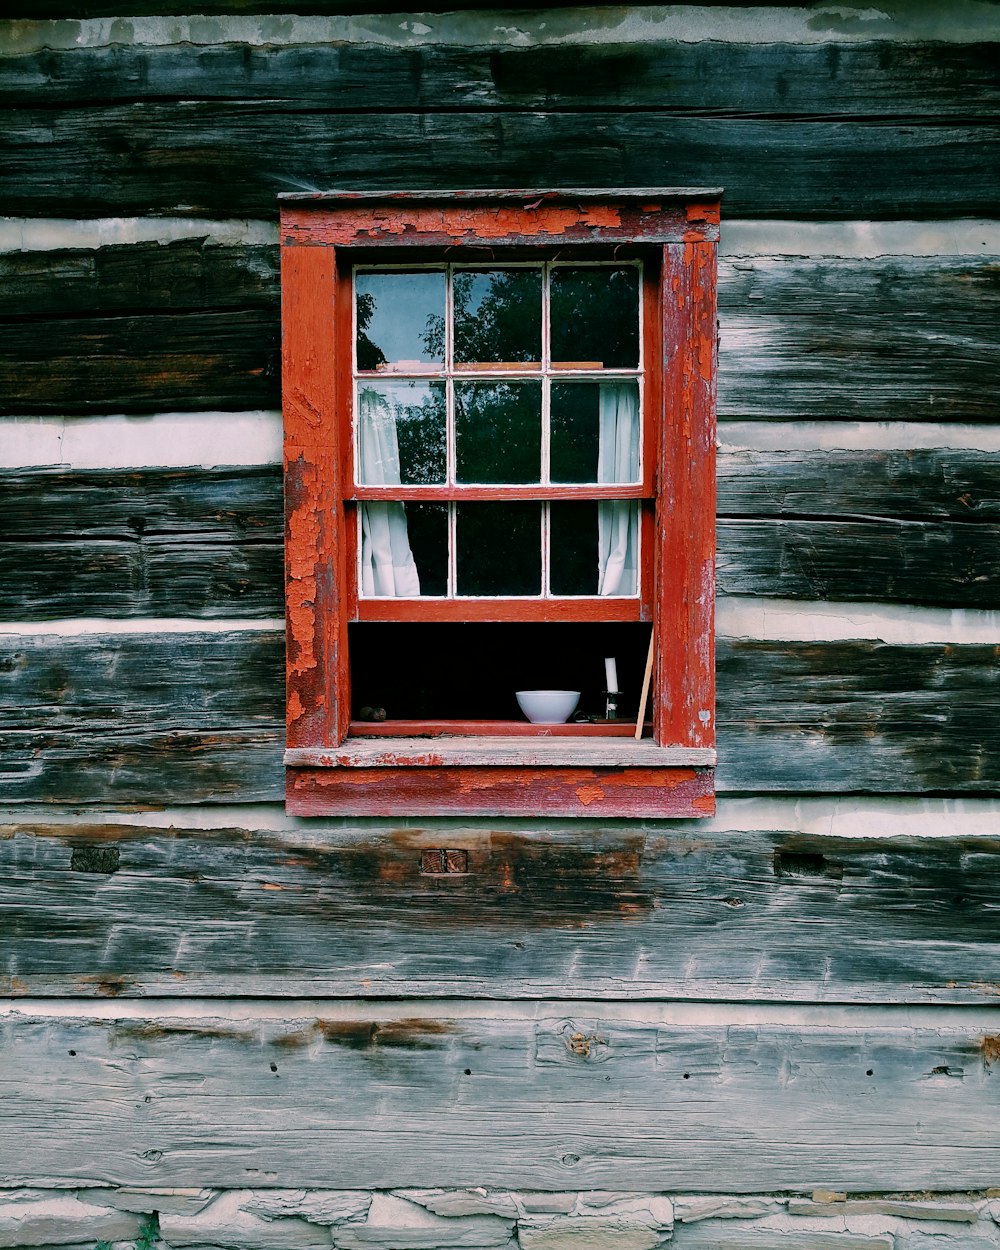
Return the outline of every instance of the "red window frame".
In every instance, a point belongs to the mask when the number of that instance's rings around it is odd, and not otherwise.
[[[520,814],[699,817],[714,812],[714,649],[716,262],[720,192],[656,189],[635,191],[336,193],[282,195],[281,232],[286,519],[287,702],[286,809],[300,815]],[[639,598],[611,600],[358,600],[356,501],[387,496],[388,488],[356,486],[353,471],[353,265],[452,259],[552,258],[564,259],[636,254],[644,260],[644,482],[636,487],[419,487],[419,498],[557,498],[609,495],[642,499],[643,537]],[[650,620],[653,630],[652,739],[635,740],[622,726],[447,722],[351,724],[348,622],[384,620]],[[391,498],[407,498],[406,488],[391,487]]]

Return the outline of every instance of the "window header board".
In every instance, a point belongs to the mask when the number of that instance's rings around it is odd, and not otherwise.
[[[668,243],[718,242],[719,232],[719,191],[651,189],[627,193],[601,191],[435,192],[401,192],[390,195],[358,192],[291,194],[281,198],[281,244],[310,243],[358,247],[390,243],[395,247],[516,246],[529,247],[577,244]]]
[[[342,192],[281,196],[283,402],[285,430],[288,811],[298,815],[523,814],[649,817],[703,816],[714,811],[714,642],[716,282],[717,191],[642,188],[634,191]],[[529,723],[513,699],[524,692],[573,695],[557,724]]]

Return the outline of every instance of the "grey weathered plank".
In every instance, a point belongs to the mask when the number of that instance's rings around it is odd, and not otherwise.
[[[985,1189],[995,1180],[1000,1161],[996,1036],[984,1035],[981,1021],[912,1027],[887,1016],[811,1026],[805,1014],[782,1024],[670,1023],[670,1015],[569,1005],[493,1011],[457,1002],[432,1015],[357,1008],[287,1020],[158,1015],[120,1020],[8,1016],[0,1028],[5,1059],[0,1069],[0,1172],[6,1183],[30,1183],[37,1175],[148,1186],[295,1186],[385,1188],[403,1185],[699,1190],[759,1192],[827,1187],[840,1190],[906,1189]]]
[[[279,406],[277,247],[209,247],[197,239],[171,243],[0,255],[0,318],[9,320],[0,339],[0,412],[139,411],[230,407],[238,400],[251,405]],[[785,256],[723,260],[720,270],[720,411],[724,417],[807,417],[871,419],[1000,420],[994,377],[1000,369],[1000,278],[991,257],[798,258]]]
[[[36,815],[0,825],[0,993],[17,996],[464,996],[508,999],[551,997],[902,1003],[994,1003],[1000,986],[1000,942],[996,931],[995,884],[1000,866],[1000,837],[835,839],[794,833],[704,832],[667,821],[654,828],[624,821],[520,822],[500,830],[496,821],[404,828],[370,820],[302,828],[280,821],[204,830],[178,814],[169,829],[102,821],[100,812],[61,824]],[[421,857],[425,848],[466,849],[469,875],[422,876]]]
[[[0,103],[9,106],[59,102],[86,105],[143,100],[274,100],[348,110],[364,105],[374,114],[393,110],[494,109],[649,109],[698,116],[717,108],[737,115],[947,117],[967,119],[995,112],[1000,103],[997,44],[876,42],[835,44],[649,41],[625,43],[599,38],[592,25],[593,43],[490,47],[432,44],[396,47],[374,41],[320,45],[260,46],[240,44],[141,46],[116,45],[46,51],[7,57],[0,64]]]
[[[279,798],[284,790],[281,757],[283,636],[264,630],[233,634],[9,636],[0,640],[0,710],[5,736],[2,780],[10,801],[161,802]],[[987,645],[892,645],[868,641],[790,643],[723,639],[718,646],[719,786],[728,791],[995,792],[1000,786],[1000,648]]]
[[[1000,602],[1000,492],[994,456],[983,451],[786,452],[731,452],[719,456],[719,587],[723,592],[791,598],[915,603],[988,608]],[[245,468],[123,471],[17,472],[4,475],[0,501],[0,563],[0,618],[37,620],[71,616],[267,617],[282,614],[282,510],[280,473],[276,465]]]
[[[952,420],[997,419],[992,380],[1000,374],[1000,269],[988,259],[899,257],[860,260],[764,257],[722,261],[720,271],[721,347],[719,373],[719,408],[724,415],[767,418],[790,416]]]
[[[925,117],[916,125],[890,120],[766,119],[717,115],[675,117],[655,111],[387,113],[374,125],[368,112],[349,113],[284,102],[185,101],[9,111],[0,148],[0,195],[9,214],[99,216],[113,203],[119,213],[162,212],[276,216],[276,196],[280,191],[360,186],[376,189],[469,186],[531,186],[539,182],[539,152],[545,152],[545,183],[551,187],[644,185],[652,166],[666,185],[726,186],[726,212],[735,216],[853,218],[992,214],[1000,186],[996,125],[991,121],[967,124]]]

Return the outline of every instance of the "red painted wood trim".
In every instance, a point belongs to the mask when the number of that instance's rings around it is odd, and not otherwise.
[[[719,208],[713,197],[691,200],[563,192],[518,202],[521,193],[452,195],[327,197],[320,208],[286,207],[282,216],[283,376],[286,438],[288,678],[288,745],[293,748],[337,745],[348,731],[350,701],[347,620],[657,620],[653,733],[659,745],[714,746],[714,646],[715,246]],[[631,245],[644,255],[645,481],[642,488],[537,487],[536,498],[649,498],[655,466],[656,505],[642,507],[642,600],[357,600],[356,512],[351,495],[351,258],[416,244],[427,249],[471,245],[564,248],[578,255],[582,246]],[[665,767],[613,769],[451,768],[419,770],[427,791],[401,790],[400,770],[295,768],[289,771],[289,811],[400,815],[438,812],[636,815],[704,815],[712,810],[712,769]],[[530,487],[441,488],[440,498],[532,497]],[[360,488],[359,497],[430,498],[436,490]],[[339,261],[333,244],[349,245],[352,254]],[[584,726],[585,737],[609,727]],[[670,241],[651,255],[648,244]]]
[[[338,704],[336,687],[347,679],[347,622],[343,600],[343,563],[345,551],[340,468],[335,440],[336,380],[333,334],[336,278],[334,249],[284,249],[281,254],[283,331],[282,349],[286,531],[287,741],[292,746],[310,746],[338,740],[346,730],[349,699]]]
[[[358,599],[356,619],[360,621],[491,622],[519,622],[576,621],[580,622],[633,621],[649,619],[648,612],[644,617],[642,600],[593,598],[569,599],[439,599],[400,598],[396,599]]]
[[[662,745],[715,746],[714,598],[716,489],[715,485],[717,320],[716,307],[716,244],[698,241],[663,248],[664,414],[659,462],[659,491],[657,503],[658,596],[654,723],[655,740]]]
[[[447,736],[602,737],[630,738],[634,735],[635,720],[619,720],[610,722],[570,723],[551,725],[541,725],[520,721],[430,721],[394,720],[378,722],[352,721],[349,727],[349,737],[443,737]],[[646,727],[651,732],[651,724]]]
[[[556,500],[639,499],[652,497],[652,487],[641,484],[631,485],[600,484],[520,485],[403,485],[386,486],[354,485],[349,497],[356,500],[421,500],[426,501],[445,500]]]
[[[296,816],[361,815],[400,817],[414,815],[500,816],[505,815],[670,818],[703,817],[715,813],[712,769],[640,767],[622,768],[432,767],[417,769],[353,768],[349,769],[293,768],[287,770],[286,810]]]
[[[283,206],[280,238],[283,245],[314,244],[356,248],[388,243],[395,247],[515,246],[550,247],[565,244],[661,243],[689,239],[718,239],[718,203],[670,203],[662,198],[639,204],[618,202],[612,193],[604,200],[551,202],[533,191],[524,203],[498,206],[496,202],[458,202],[443,195],[439,203],[395,201],[372,204],[347,200],[337,204],[325,201],[317,207]]]

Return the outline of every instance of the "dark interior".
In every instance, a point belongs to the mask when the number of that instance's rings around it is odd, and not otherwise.
[[[570,689],[582,691],[579,709],[595,717],[604,717],[605,656],[616,657],[620,691],[619,716],[636,717],[650,634],[648,623],[550,623],[536,624],[478,623],[356,623],[349,628],[354,717],[365,706],[384,708],[389,719],[478,719],[525,720],[514,697],[517,689]]]

